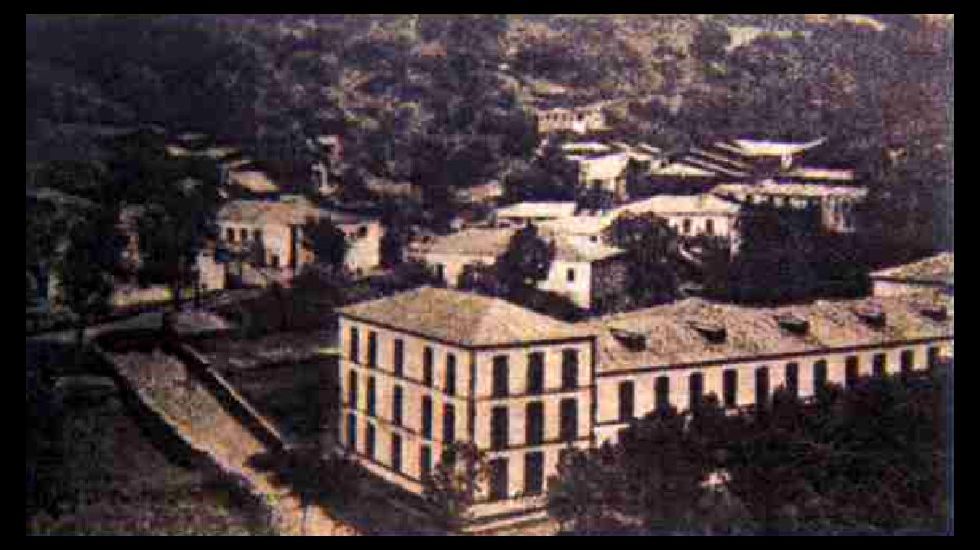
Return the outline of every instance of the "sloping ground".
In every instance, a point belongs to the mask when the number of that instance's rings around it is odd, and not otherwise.
[[[253,493],[259,495],[273,511],[276,530],[281,534],[296,535],[352,535],[357,533],[354,529],[331,518],[319,506],[310,507],[303,526],[303,510],[298,496],[273,482],[273,474],[258,471],[247,464],[251,456],[268,452],[265,446],[223,408],[217,400],[195,379],[188,372],[184,364],[170,355],[156,351],[152,353],[131,353],[110,355],[121,375],[137,389],[141,399],[171,425],[187,443],[196,449],[208,453],[223,471],[242,477]]]

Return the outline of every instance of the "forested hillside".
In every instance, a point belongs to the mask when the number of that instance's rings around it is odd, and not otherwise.
[[[881,211],[879,217],[918,216],[915,234],[893,235],[895,239],[919,239],[915,247],[949,245],[952,91],[952,19],[948,17],[877,15],[873,18],[789,15],[533,16],[219,16],[28,16],[27,21],[28,161],[69,153],[86,154],[79,137],[65,137],[62,122],[134,125],[154,122],[174,131],[201,131],[238,145],[282,174],[302,177],[308,165],[306,139],[325,132],[344,135],[344,183],[370,176],[422,183],[430,205],[438,204],[449,188],[474,184],[520,168],[538,142],[528,107],[537,95],[561,102],[617,98],[632,100],[612,115],[621,133],[672,150],[720,136],[737,135],[795,139],[828,136],[823,163],[857,167],[874,192],[870,207]]]

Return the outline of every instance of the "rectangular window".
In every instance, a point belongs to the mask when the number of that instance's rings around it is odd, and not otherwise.
[[[703,394],[703,373],[692,373],[689,377],[689,409],[693,410],[700,405]]]
[[[254,240],[261,243],[262,239],[262,230],[258,229],[254,229],[256,230],[253,230],[253,240]]]
[[[927,355],[928,353],[928,367],[931,369],[938,368],[940,361],[940,350],[938,346],[933,346],[928,348]]]
[[[497,501],[506,499],[508,495],[508,462],[506,458],[498,458],[488,461],[490,483],[489,484],[489,501]]]
[[[425,386],[430,387],[433,385],[433,352],[432,347],[426,346],[423,351],[423,378],[422,382]]]
[[[665,376],[661,376],[656,379],[655,386],[655,408],[659,411],[667,410],[670,406],[669,394],[670,384],[669,377]]]
[[[375,377],[368,378],[367,395],[367,413],[371,416],[375,416],[375,394],[376,388]]]
[[[443,411],[443,441],[446,445],[455,441],[455,421],[454,406],[451,404],[445,404]]]
[[[683,231],[682,229],[683,234],[687,235],[691,233],[692,223],[690,219],[684,219],[682,223],[683,225]]]
[[[235,241],[235,232],[233,228],[227,228],[226,231],[226,240],[230,243],[234,243]]]
[[[356,415],[352,413],[348,413],[347,418],[347,446],[351,451],[356,451],[357,443],[357,420]]]
[[[567,282],[574,282],[575,280],[575,271],[573,268],[569,268],[568,270],[567,268]]]
[[[538,495],[542,493],[543,487],[543,452],[530,452],[525,454],[524,473],[524,494],[527,496]]]
[[[760,407],[767,405],[769,397],[769,371],[767,367],[760,367],[756,369],[756,405]]]
[[[503,355],[493,357],[492,378],[492,397],[505,397],[509,394],[508,381],[509,374],[508,363],[508,357]]]
[[[432,400],[430,396],[422,396],[421,418],[422,436],[427,439],[432,439]]]
[[[705,231],[708,236],[714,235],[714,220],[712,219],[707,219],[705,225]]]
[[[577,429],[578,425],[577,416],[577,400],[573,398],[569,398],[561,400],[560,405],[560,437],[562,441],[571,441],[577,438]]]
[[[910,349],[902,351],[900,355],[900,366],[902,374],[908,374],[913,370],[914,366],[914,350]]]
[[[351,327],[349,333],[350,337],[349,346],[349,360],[355,363],[359,363],[359,333],[357,327]]]
[[[508,443],[509,421],[507,407],[503,406],[493,407],[491,414],[491,449],[498,450],[506,448]]]
[[[391,445],[391,468],[397,472],[400,472],[402,467],[402,442],[400,434],[392,434]]]
[[[402,409],[403,391],[400,386],[395,386],[393,391],[392,412],[392,421],[394,425],[399,426],[402,424]]]
[[[374,425],[368,422],[365,428],[365,454],[372,459],[375,459],[376,439],[376,430]]]
[[[525,425],[526,435],[525,440],[527,445],[537,445],[542,443],[544,432],[544,415],[543,404],[540,402],[534,402],[526,404],[526,412]]]
[[[243,228],[241,229],[240,230],[240,238],[242,242],[242,243],[246,243],[248,240],[248,230]]]
[[[799,395],[798,388],[798,364],[794,362],[786,364],[785,371],[785,388],[792,396],[796,397]]]
[[[367,358],[368,366],[373,368],[377,366],[377,333],[374,331],[368,331],[368,341]]]
[[[527,389],[527,393],[536,395],[543,391],[544,383],[544,355],[541,351],[528,354]]]
[[[737,406],[737,370],[733,369],[728,369],[723,372],[723,394],[724,406],[730,408]]]
[[[428,445],[421,445],[419,459],[419,469],[423,480],[430,476],[432,467],[431,447]]]
[[[850,388],[857,382],[859,375],[859,365],[858,356],[847,356],[845,360],[845,383],[846,387]]]
[[[632,381],[624,381],[619,384],[619,420],[623,422],[631,420],[634,416],[634,386]]]
[[[394,339],[393,352],[394,372],[395,376],[402,377],[404,369],[404,343],[402,339]]]
[[[819,389],[826,386],[828,377],[827,360],[818,360],[813,365],[813,378],[814,394]]]
[[[877,378],[881,378],[885,376],[886,372],[886,361],[887,361],[885,353],[878,353],[873,356],[873,376]]]
[[[354,370],[350,370],[348,378],[348,408],[357,409],[358,405],[358,379],[357,374]]]
[[[577,388],[578,370],[578,350],[572,349],[564,349],[562,355],[562,390],[571,390]]]
[[[451,353],[447,353],[446,362],[445,379],[444,390],[447,395],[455,395],[456,391],[456,356]]]
[[[279,268],[279,256],[273,253],[270,257],[270,266],[273,268]]]

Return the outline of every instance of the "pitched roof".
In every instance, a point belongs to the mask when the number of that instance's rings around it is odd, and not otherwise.
[[[734,203],[709,194],[699,194],[697,195],[659,195],[621,206],[614,211],[613,217],[625,212],[642,213],[651,212],[657,214],[679,214],[683,213],[698,214],[737,214],[741,209],[740,205]]]
[[[556,218],[569,216],[573,215],[576,209],[576,203],[573,201],[565,201],[561,202],[520,202],[496,209],[496,216],[501,217],[534,218]]]
[[[768,181],[763,183],[751,184],[722,184],[713,188],[711,192],[715,194],[730,195],[744,194],[748,193],[755,194],[803,197],[845,197],[858,199],[863,198],[867,195],[867,188],[848,186],[836,186],[816,184],[778,183]]]
[[[854,170],[848,169],[837,169],[813,167],[798,167],[786,173],[786,176],[795,178],[819,180],[852,181],[855,176]]]
[[[871,278],[888,278],[930,283],[953,284],[953,252],[945,252],[937,255],[925,258],[918,261],[876,271],[871,274]]]
[[[578,327],[534,312],[503,300],[460,291],[425,286],[398,294],[339,308],[339,314],[452,343],[467,346],[485,346],[589,336],[588,332]]]
[[[580,323],[598,332],[598,363],[601,371],[627,370],[652,366],[674,366],[705,361],[730,361],[783,353],[798,353],[927,337],[952,336],[952,313],[948,310],[948,321],[937,321],[921,313],[922,304],[912,300],[897,298],[881,298],[833,301],[818,301],[811,304],[768,308],[756,308],[714,303],[693,297],[679,302],[600,318]],[[855,309],[864,306],[878,307],[885,315],[885,325],[881,328],[874,328],[861,319]],[[810,326],[805,334],[797,335],[782,328],[776,317],[788,314],[807,320]],[[691,322],[709,323],[724,327],[726,335],[723,341],[715,343],[707,340]],[[613,334],[616,329],[645,337],[645,349],[634,351]]]
[[[279,187],[262,171],[236,171],[231,172],[229,176],[231,182],[256,193],[269,193],[278,191]]]
[[[507,250],[510,240],[518,230],[514,228],[471,228],[444,236],[434,238],[431,242],[423,244],[419,248],[423,254],[439,254],[490,257],[499,257]],[[544,239],[551,237],[555,245],[555,259],[572,262],[589,262],[604,259],[623,253],[622,249],[599,243],[583,243],[560,234],[543,234]]]
[[[230,201],[221,206],[217,216],[219,220],[262,225],[276,224],[289,225],[303,225],[308,218],[317,218],[323,213],[304,199],[293,201],[239,200]]]
[[[826,138],[821,138],[808,142],[784,142],[763,140],[743,139],[735,139],[730,143],[718,142],[715,146],[747,156],[780,156],[797,154],[820,145],[826,141]]]

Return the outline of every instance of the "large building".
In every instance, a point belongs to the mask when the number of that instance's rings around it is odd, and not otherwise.
[[[756,184],[723,184],[713,188],[712,193],[723,198],[746,205],[767,205],[779,209],[792,209],[815,208],[819,210],[821,223],[824,229],[840,233],[852,233],[858,229],[856,207],[867,198],[867,189],[858,187],[791,183],[779,183],[768,181]]]
[[[545,239],[555,244],[555,253],[547,277],[538,283],[537,287],[566,297],[583,309],[601,308],[606,301],[622,293],[626,284],[626,266],[623,260],[624,250],[600,243],[577,240],[561,235],[541,234]],[[450,287],[458,286],[460,276],[467,265],[491,265],[505,253],[516,229],[510,228],[472,228],[445,236],[437,237],[412,249],[410,255],[433,267],[439,277]]]
[[[507,513],[541,511],[545,478],[555,474],[559,454],[565,446],[592,447],[617,439],[619,431],[632,420],[667,405],[685,411],[696,396],[714,393],[726,409],[765,403],[780,385],[806,399],[823,383],[851,384],[859,377],[924,370],[953,355],[952,315],[939,304],[896,297],[823,302],[774,308],[751,308],[711,303],[695,299],[569,325],[497,299],[444,289],[423,288],[340,309],[340,445],[376,474],[414,493],[422,492],[422,479],[437,461],[444,444],[456,440],[473,442],[489,457],[489,479],[481,486],[474,512],[485,520]]]

